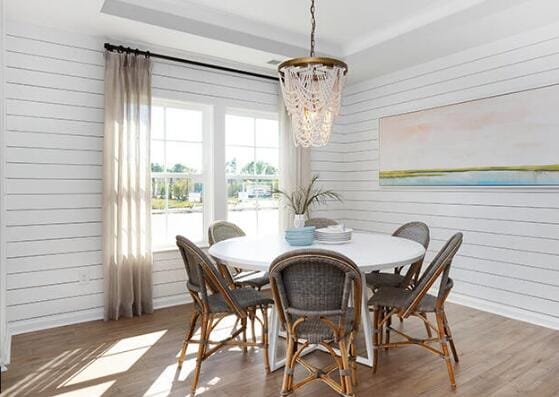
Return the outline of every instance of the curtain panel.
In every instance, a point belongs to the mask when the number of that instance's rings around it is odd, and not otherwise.
[[[279,188],[284,191],[290,193],[309,183],[311,178],[310,148],[296,147],[291,126],[291,120],[284,104],[280,96],[279,103],[280,150],[280,161],[279,165],[280,171],[280,179]],[[282,231],[293,226],[293,214],[291,210],[287,208],[285,198],[281,196],[280,207],[280,227]]]
[[[153,312],[152,290],[151,213],[150,138],[151,108],[151,60],[146,56],[106,51],[105,56],[105,115],[103,180],[104,178],[103,205],[103,256],[105,291],[105,320],[116,319],[122,316],[129,317]]]

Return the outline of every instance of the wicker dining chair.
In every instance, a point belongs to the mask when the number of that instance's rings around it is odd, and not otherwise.
[[[380,287],[368,302],[374,309],[373,323],[374,327],[373,343],[374,347],[374,357],[373,372],[376,372],[378,365],[378,353],[380,349],[387,349],[410,345],[417,345],[423,347],[444,359],[446,363],[451,385],[454,389],[456,385],[453,365],[450,360],[448,345],[449,345],[455,362],[459,361],[458,356],[444,307],[445,302],[453,286],[453,282],[449,275],[452,261],[463,241],[463,233],[455,233],[448,241],[432,261],[412,290],[404,288],[388,287]],[[418,318],[428,327],[434,330],[437,336],[419,339],[391,327],[388,322],[392,315],[397,315],[403,318],[414,316]],[[395,342],[382,341],[382,329],[386,326],[406,340]],[[441,279],[437,296],[429,295],[428,292],[439,277]],[[427,313],[435,313],[436,326],[428,318]],[[440,343],[440,350],[430,345],[434,343]]]
[[[423,257],[410,266],[404,276],[402,273],[404,266],[395,268],[393,273],[385,273],[377,271],[372,272],[365,275],[368,288],[375,292],[382,287],[391,287],[410,288],[417,282],[423,262]],[[426,250],[430,241],[430,231],[427,225],[421,222],[410,222],[401,226],[391,235],[393,236],[407,239],[421,243]],[[385,333],[386,341],[390,342],[390,328],[387,327]],[[430,338],[432,333],[430,328],[426,326],[426,332]],[[387,319],[388,325],[391,325],[391,319]]]
[[[255,271],[243,271],[240,269],[230,267],[216,260],[219,271],[232,287],[250,287],[259,290],[270,282],[267,272]],[[226,221],[215,221],[209,226],[208,233],[208,239],[210,246],[218,242],[232,238],[245,236],[244,231],[239,227],[233,223]]]
[[[374,291],[381,287],[389,286],[392,287],[407,287],[417,282],[423,262],[422,258],[411,265],[405,275],[401,274],[404,267],[395,268],[393,273],[389,273],[373,272],[366,274],[367,287]],[[430,232],[428,226],[422,222],[412,222],[401,225],[391,236],[405,238],[420,243],[426,250],[430,241]]]
[[[280,320],[287,332],[287,343],[286,362],[281,394],[286,396],[302,386],[314,380],[319,380],[324,382],[337,392],[347,396],[353,395],[352,390],[356,380],[355,346],[354,341],[359,326],[361,302],[361,276],[358,268],[349,258],[331,251],[316,249],[296,250],[282,255],[275,259],[269,268],[273,296]],[[334,363],[324,368],[316,368],[301,357],[302,351],[310,345],[323,345],[333,358]],[[310,373],[303,379],[294,384],[294,368],[296,363],[300,364]],[[339,358],[333,349],[332,344],[336,344],[340,352]],[[338,383],[331,375],[337,371],[340,377]]]
[[[325,228],[329,226],[335,225],[339,224],[336,221],[328,218],[316,217],[318,218],[311,218],[306,220],[305,222],[305,226],[314,226],[317,228],[315,229]]]
[[[246,287],[253,288],[259,291],[265,286],[269,284],[269,277],[267,272],[261,271],[249,271],[229,266],[214,258],[219,271],[226,280],[231,288],[244,288]],[[245,236],[244,232],[240,227],[233,223],[221,220],[213,222],[208,229],[208,239],[210,246],[218,242],[232,238]],[[255,325],[258,320],[256,312],[249,311],[249,319],[251,327],[252,340],[256,343],[256,338]]]
[[[268,307],[274,302],[261,292],[251,288],[230,289],[226,282],[205,253],[188,239],[182,236],[176,236],[176,242],[183,259],[188,278],[187,288],[194,301],[194,310],[189,328],[185,336],[178,360],[178,367],[181,368],[184,361],[188,345],[194,343],[199,345],[197,354],[192,386],[192,394],[194,396],[199,379],[202,362],[225,345],[239,345],[245,353],[248,346],[257,346],[263,348],[265,369],[269,374],[268,345]],[[247,342],[246,332],[249,313],[260,309],[262,313],[262,342]],[[216,341],[210,338],[211,333],[222,319],[230,315],[235,315],[238,319],[230,336],[222,340]],[[192,340],[198,319],[200,322],[200,338]],[[238,335],[243,339],[238,341]]]

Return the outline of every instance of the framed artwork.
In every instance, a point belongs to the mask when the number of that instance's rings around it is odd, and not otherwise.
[[[559,84],[408,113],[381,118],[379,125],[380,153],[380,185],[392,185],[437,186],[441,185],[464,186],[510,186],[559,185]]]

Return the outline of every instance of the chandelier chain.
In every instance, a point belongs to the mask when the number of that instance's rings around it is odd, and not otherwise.
[[[311,41],[310,56],[313,57],[315,56],[315,31],[316,27],[315,12],[315,0],[312,0],[311,3],[310,11],[311,15]]]

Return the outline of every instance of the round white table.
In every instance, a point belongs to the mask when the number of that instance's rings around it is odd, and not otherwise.
[[[421,244],[413,241],[388,235],[372,233],[360,233],[354,232],[351,242],[343,244],[323,244],[315,243],[311,246],[303,247],[290,246],[282,236],[250,236],[233,238],[216,243],[209,250],[210,255],[228,265],[245,269],[267,271],[273,260],[281,254],[298,249],[310,249],[315,248],[328,249],[345,255],[354,261],[361,271],[363,284],[362,315],[362,324],[367,353],[367,357],[358,356],[357,361],[363,364],[373,366],[373,354],[371,320],[367,306],[368,296],[365,279],[365,273],[375,270],[389,269],[413,263],[424,256],[425,250]],[[283,360],[276,360],[276,346],[279,333],[279,321],[276,310],[273,310],[270,331],[270,340],[269,353],[271,369],[275,370],[283,365]]]

